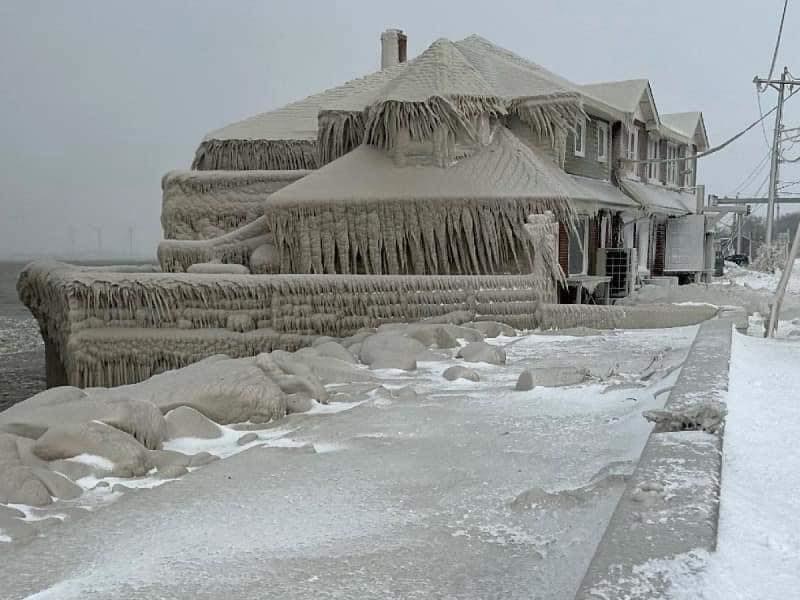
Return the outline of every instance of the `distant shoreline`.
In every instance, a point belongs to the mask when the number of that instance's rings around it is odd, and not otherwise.
[[[89,266],[135,264],[157,264],[158,260],[156,256],[148,257],[122,257],[88,258],[85,257],[71,258],[58,257],[50,255],[41,255],[43,256],[25,257],[18,257],[14,256],[8,257],[0,257],[0,264],[25,264],[39,260],[54,260],[66,263]]]

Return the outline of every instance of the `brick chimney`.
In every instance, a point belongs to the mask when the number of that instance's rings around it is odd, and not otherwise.
[[[407,61],[407,36],[399,29],[387,29],[381,35],[381,69],[396,65]]]

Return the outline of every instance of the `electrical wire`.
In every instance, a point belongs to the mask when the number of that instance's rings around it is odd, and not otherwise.
[[[734,196],[752,182],[752,180],[759,175],[762,169],[766,167],[767,162],[770,157],[771,152],[769,150],[764,156],[760,162],[740,183],[729,195]]]
[[[656,164],[703,158],[720,151],[738,139],[751,130],[760,123],[762,123],[764,119],[777,110],[778,104],[760,117],[760,118],[749,125],[744,129],[722,143],[701,153],[684,157],[659,159],[631,159],[623,158],[619,161],[628,164]],[[784,103],[800,91],[800,86],[790,92],[784,100]]]

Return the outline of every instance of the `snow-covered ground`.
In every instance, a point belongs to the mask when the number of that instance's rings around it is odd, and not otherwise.
[[[701,585],[702,595],[692,596],[706,600],[774,600],[800,597],[800,456],[797,451],[800,426],[800,342],[760,339],[735,334],[733,342],[727,424],[725,430],[720,514],[717,552],[709,557],[706,573]]]
[[[726,274],[721,280],[730,280],[732,283],[753,289],[762,289],[774,292],[777,287],[781,277],[781,270],[774,273],[765,273],[737,266],[733,263],[726,263],[725,268]],[[800,260],[795,262],[789,282],[787,286],[787,293],[800,294]]]
[[[640,412],[662,405],[698,328],[690,327],[656,331],[612,332],[583,337],[528,335],[489,340],[507,350],[507,365],[471,364],[482,380],[447,382],[441,373],[460,359],[419,363],[417,371],[373,370],[381,385],[336,414],[297,414],[278,422],[242,452],[234,432],[212,441],[182,440],[174,447],[190,451],[207,450],[226,458],[156,488],[123,491],[113,505],[79,514],[54,505],[52,512],[68,512],[63,523],[51,525],[40,537],[13,549],[0,560],[0,579],[10,597],[58,598],[247,597],[396,597],[543,598],[571,600],[650,430]],[[522,368],[559,366],[588,369],[589,380],[574,386],[514,391],[516,380]]]
[[[796,448],[800,432],[800,408],[797,401],[800,388],[800,340],[777,340],[734,334],[727,401],[728,413],[725,427],[717,550],[711,553],[699,550],[670,560],[651,561],[641,566],[641,572],[650,577],[663,576],[671,582],[668,600],[786,600],[800,597],[800,460]]]

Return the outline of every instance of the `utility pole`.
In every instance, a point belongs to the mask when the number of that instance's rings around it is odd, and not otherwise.
[[[786,86],[800,85],[800,81],[791,77],[788,68],[784,67],[780,80],[754,78],[753,82],[759,87],[759,94],[761,85],[770,86],[778,92],[778,99],[776,111],[774,133],[771,152],[771,162],[769,176],[768,205],[766,220],[766,238],[765,243],[768,248],[772,245],[773,237],[773,225],[775,214],[775,201],[777,197],[777,192],[780,156],[780,147],[782,131],[783,105],[786,98],[785,91]]]
[[[742,248],[742,237],[743,221],[744,219],[742,214],[737,214],[736,217],[737,232],[736,237],[736,254],[741,256]]]

